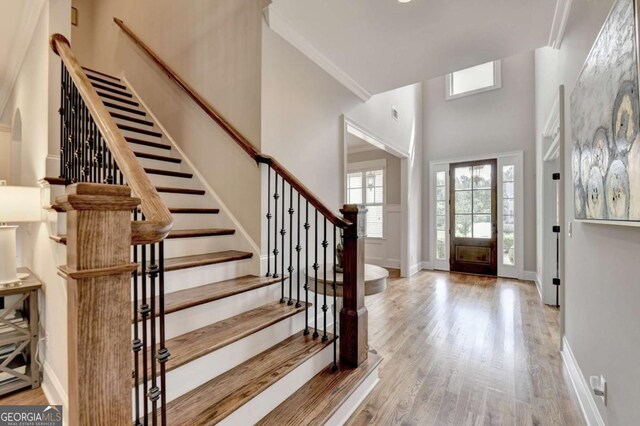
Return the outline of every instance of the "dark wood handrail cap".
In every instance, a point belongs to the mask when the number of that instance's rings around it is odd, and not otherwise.
[[[59,53],[57,49],[57,43],[63,43],[69,46],[70,46],[70,42],[69,41],[64,35],[58,33],[54,33],[56,34],[51,35],[49,40],[50,48],[58,55],[60,54]]]

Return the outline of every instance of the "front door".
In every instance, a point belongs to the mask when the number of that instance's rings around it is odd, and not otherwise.
[[[480,161],[452,164],[450,168],[450,230],[451,234],[450,271],[489,275],[497,275],[497,189],[496,178],[497,160],[484,160]]]

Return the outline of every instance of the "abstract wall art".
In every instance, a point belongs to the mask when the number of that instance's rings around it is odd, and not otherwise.
[[[571,96],[572,169],[575,219],[618,221],[640,221],[640,97],[638,91],[637,0],[617,0],[614,5],[585,63]]]

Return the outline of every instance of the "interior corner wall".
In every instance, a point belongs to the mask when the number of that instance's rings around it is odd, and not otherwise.
[[[422,221],[424,225],[422,244],[423,261],[430,262],[430,241],[429,186],[429,165],[431,161],[453,159],[497,153],[520,151],[524,153],[524,271],[536,271],[536,244],[535,133],[535,111],[534,52],[530,51],[502,59],[502,85],[500,89],[450,100],[445,100],[445,76],[434,78],[423,83],[424,144],[423,149],[423,201]]]
[[[260,208],[260,174],[255,162],[209,117],[134,44],[113,21],[114,16],[120,18],[198,93],[259,149],[261,145],[261,40],[262,10],[259,2],[252,0],[227,0],[179,2],[168,0],[74,0],[74,6],[78,8],[78,26],[73,28],[72,48],[85,66],[114,75],[123,75],[209,184],[256,243],[260,242],[260,216],[256,213]]]
[[[333,210],[337,211],[343,203],[344,169],[344,148],[342,138],[342,118],[343,114],[396,149],[414,156],[420,144],[415,142],[421,140],[422,102],[421,84],[417,84],[373,96],[370,100],[364,103],[354,94],[296,49],[271,30],[265,23],[263,27],[262,68],[262,147],[264,152],[275,157]],[[413,211],[410,234],[413,244],[409,257],[420,259],[419,226],[419,197],[414,197],[407,214]],[[420,187],[420,163],[413,161],[410,166],[411,179],[410,184],[413,191]],[[398,108],[399,120],[392,119],[391,106]]]
[[[10,124],[14,123],[14,117],[20,117],[21,125],[20,147],[21,169],[19,182],[13,183],[24,186],[38,186],[41,179],[47,176],[46,161],[49,155],[56,154],[59,148],[58,115],[59,102],[60,60],[49,48],[49,36],[53,33],[60,33],[68,37],[70,32],[70,0],[49,0],[44,3],[32,38],[14,85],[1,121]],[[49,239],[49,230],[46,222],[30,224],[21,224],[18,235],[19,254],[19,265],[28,267],[44,282],[40,297],[40,336],[42,340],[40,347],[40,360],[44,362],[44,373],[43,386],[51,403],[67,405],[67,330],[66,315],[67,297],[65,281],[57,275],[57,267],[66,263],[65,251]]]
[[[638,303],[640,299],[640,280],[637,267],[640,250],[640,228],[586,224],[574,220],[572,180],[564,179],[565,189],[565,275],[563,283],[565,291],[563,312],[564,318],[564,335],[588,384],[590,375],[604,375],[607,381],[608,403],[606,407],[598,397],[594,399],[605,424],[613,426],[637,424],[640,417],[640,369],[637,362],[640,351],[640,311]],[[582,67],[614,1],[608,0],[599,2],[574,2],[560,50],[541,49],[536,52],[536,97],[548,109],[559,84],[565,84],[565,122],[566,134],[563,176],[571,176],[571,118],[570,97]],[[573,222],[571,238],[567,233],[569,222]]]

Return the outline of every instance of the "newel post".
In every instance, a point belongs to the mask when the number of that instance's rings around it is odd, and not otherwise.
[[[138,266],[131,263],[131,212],[141,201],[131,196],[129,187],[86,183],[79,183],[67,187],[66,195],[57,198],[57,202],[67,214],[67,265],[60,267],[60,272],[67,280],[68,382],[69,403],[68,416],[70,425],[132,425],[131,290],[130,275]]]
[[[345,219],[353,224],[344,230],[343,279],[343,307],[340,313],[340,361],[348,366],[356,367],[366,360],[368,355],[368,316],[364,301],[365,290],[364,273],[364,246],[366,209],[364,205],[345,205],[341,211]]]

